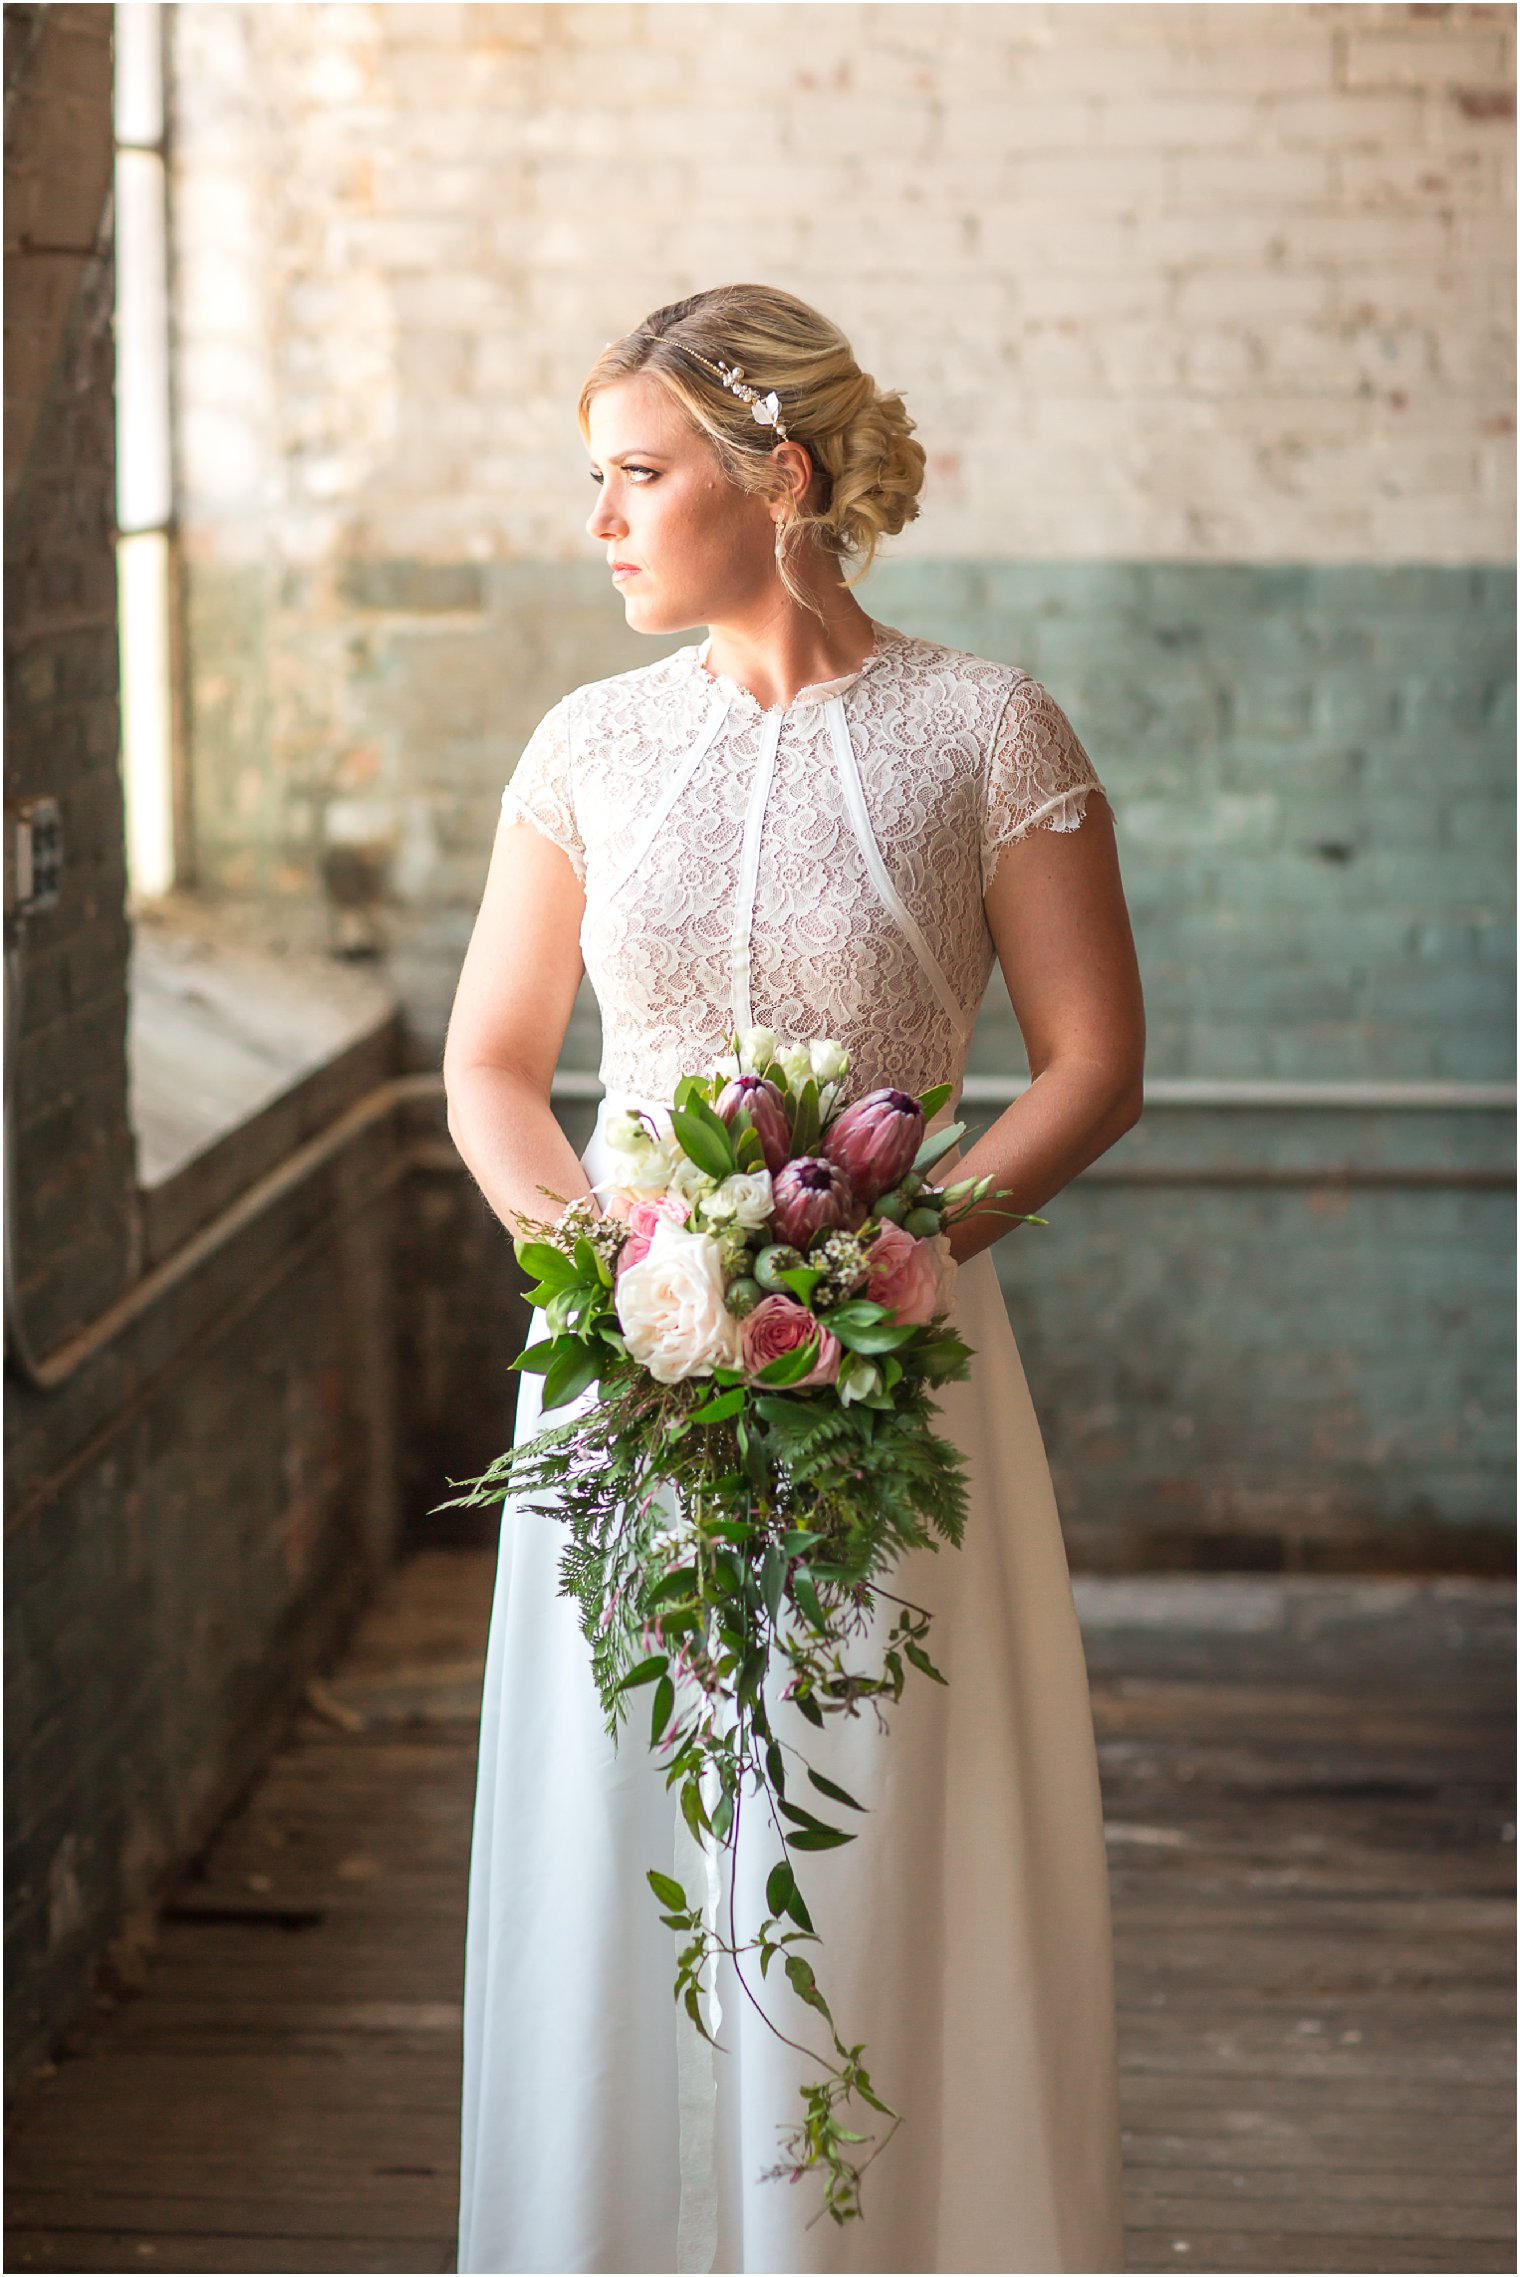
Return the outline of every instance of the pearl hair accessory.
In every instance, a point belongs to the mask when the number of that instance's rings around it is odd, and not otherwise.
[[[752,415],[757,424],[773,429],[777,440],[788,440],[779,398],[774,390],[764,394],[744,382],[744,371],[742,365],[711,361],[684,343],[676,343],[716,375],[727,390],[751,405]]]

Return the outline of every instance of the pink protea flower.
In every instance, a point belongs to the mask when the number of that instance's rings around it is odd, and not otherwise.
[[[926,1323],[942,1305],[943,1283],[941,1257],[934,1240],[916,1239],[894,1223],[885,1222],[864,1255],[869,1277],[863,1294],[871,1301],[888,1307],[902,1323]]]
[[[715,1110],[725,1123],[732,1123],[740,1108],[747,1108],[760,1141],[767,1169],[774,1176],[789,1159],[789,1132],[782,1095],[774,1084],[754,1074],[743,1074],[729,1081],[717,1099]]]
[[[791,1388],[805,1388],[835,1382],[842,1353],[838,1338],[819,1324],[809,1310],[785,1294],[775,1293],[762,1300],[741,1324],[743,1367],[753,1376],[781,1354],[805,1345],[816,1332],[819,1340],[819,1352],[810,1371]]]
[[[854,1230],[864,1221],[865,1205],[858,1200],[848,1174],[833,1161],[817,1156],[803,1156],[784,1164],[773,1180],[773,1226],[776,1239],[805,1252],[815,1232],[840,1228]]]
[[[846,1171],[858,1196],[868,1204],[896,1185],[910,1167],[924,1136],[923,1108],[911,1094],[889,1087],[873,1091],[842,1110],[822,1139],[823,1154]]]

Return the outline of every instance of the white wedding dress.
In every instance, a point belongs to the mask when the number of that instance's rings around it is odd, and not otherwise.
[[[459,2271],[1108,2272],[1122,2267],[1111,1947],[1103,1828],[1085,1667],[1047,1459],[990,1250],[957,1272],[954,1322],[976,1353],[968,1378],[940,1389],[941,1427],[965,1454],[969,1513],[962,1547],[911,1553],[890,1585],[934,1614],[928,1647],[948,1686],[913,1673],[883,1732],[870,1712],[814,1730],[771,1695],[780,1733],[869,1808],[854,1843],[793,1861],[821,1942],[808,1953],[845,2043],[863,2042],[874,2085],[902,2121],[862,2178],[863,2219],[837,2226],[823,2210],[823,2179],[762,2180],[821,2065],[774,2035],[722,1958],[709,2011],[722,2053],[709,2049],[673,2000],[676,1948],[644,1875],[674,1872],[731,1943],[755,1934],[778,1844],[756,1808],[741,1824],[733,1887],[702,1867],[648,1740],[642,1694],[615,1747],[606,1732],[574,1601],[558,1592],[559,1522],[507,1499],[485,1674],[467,1935]],[[1063,711],[1031,675],[877,625],[865,667],[773,711],[705,666],[706,644],[574,692],[547,714],[522,757],[502,805],[561,844],[586,890],[582,950],[603,1014],[605,1098],[584,1163],[590,1181],[607,1175],[606,1116],[628,1103],[662,1106],[680,1074],[707,1069],[732,1026],[766,1025],[785,1041],[827,1034],[850,1050],[849,1091],[961,1082],[972,1025],[995,958],[982,898],[1001,848],[1036,827],[1077,828],[1099,779]],[[822,2020],[748,1959],[745,1979],[771,2021],[817,2054],[833,2053]],[[522,1376],[516,1438],[539,1426],[539,1378]],[[890,2123],[852,2105],[844,2122],[882,2133]]]

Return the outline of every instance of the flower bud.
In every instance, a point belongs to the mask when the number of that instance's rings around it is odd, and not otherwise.
[[[760,1142],[766,1166],[773,1177],[788,1160],[790,1136],[784,1101],[774,1084],[753,1074],[741,1074],[725,1085],[716,1102],[715,1111],[726,1124],[732,1124],[741,1107],[747,1109]]]
[[[776,1039],[774,1032],[766,1028],[755,1027],[741,1033],[739,1040],[739,1057],[741,1066],[745,1071],[761,1074],[769,1064],[775,1053]]]
[[[799,1249],[781,1240],[762,1247],[755,1257],[753,1268],[754,1277],[761,1288],[772,1293],[784,1290],[785,1286],[780,1277],[783,1272],[801,1267],[805,1262]]]
[[[820,1087],[830,1083],[837,1083],[846,1072],[849,1064],[849,1053],[832,1038],[814,1040],[809,1047],[811,1072]]]
[[[844,1169],[856,1194],[867,1204],[905,1179],[923,1138],[924,1118],[921,1104],[910,1094],[890,1087],[876,1090],[845,1108],[825,1133],[822,1144],[825,1157]]]
[[[804,1250],[816,1233],[841,1228],[854,1231],[863,1221],[866,1211],[857,1198],[846,1170],[824,1157],[805,1156],[787,1163],[773,1180],[773,1224],[780,1239]]]

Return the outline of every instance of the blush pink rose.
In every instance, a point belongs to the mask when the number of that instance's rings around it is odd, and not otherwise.
[[[901,1227],[886,1221],[864,1255],[869,1275],[865,1293],[869,1300],[890,1308],[902,1323],[923,1324],[942,1306],[942,1284],[940,1260],[933,1242],[908,1235]]]
[[[812,1313],[789,1296],[777,1293],[765,1297],[742,1321],[743,1366],[752,1376],[781,1354],[805,1345],[816,1332],[819,1338],[819,1353],[810,1371],[788,1390],[830,1384],[836,1380],[841,1356],[840,1341],[829,1331],[820,1327]]]
[[[656,1226],[663,1220],[677,1224],[685,1223],[692,1205],[686,1198],[669,1193],[659,1199],[634,1202],[616,1214],[625,1216],[630,1228],[630,1235],[620,1248],[615,1278],[647,1256]]]

